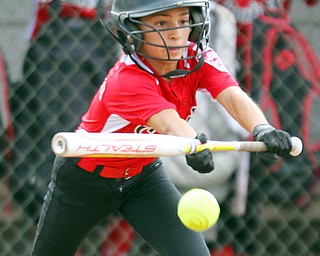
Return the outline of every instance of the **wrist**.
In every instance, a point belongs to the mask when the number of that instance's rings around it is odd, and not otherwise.
[[[255,125],[253,132],[253,136],[256,141],[257,137],[259,137],[263,136],[265,133],[275,130],[275,127],[271,126],[273,125],[267,124],[260,124],[256,126]]]

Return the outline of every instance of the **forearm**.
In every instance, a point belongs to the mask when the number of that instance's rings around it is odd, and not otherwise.
[[[227,111],[243,128],[252,133],[253,129],[259,124],[269,124],[265,116],[261,110],[255,102],[244,92],[240,88],[234,87],[230,87],[232,88],[228,88],[217,97],[217,99],[224,107]]]
[[[172,109],[168,109],[160,112],[154,115],[147,120],[147,125],[151,127],[161,134],[180,136],[191,138],[195,138],[197,134],[195,130],[184,120],[180,118],[180,117],[176,111]]]
[[[202,143],[207,143],[207,138],[205,134],[197,134],[195,130],[184,120],[180,118],[180,117],[176,111],[172,109],[168,109],[159,112],[151,117],[147,120],[147,124],[161,134],[180,136],[190,138],[194,138],[198,139]],[[207,149],[203,150],[203,151],[191,154],[186,155],[186,160],[188,165],[200,173],[207,173],[211,172],[214,168],[214,164],[213,159],[211,152]]]

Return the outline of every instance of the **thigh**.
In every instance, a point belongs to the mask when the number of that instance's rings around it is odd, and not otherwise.
[[[198,256],[210,255],[201,233],[194,232],[184,227],[177,216],[177,205],[181,195],[166,175],[162,165],[155,167],[151,168],[143,173],[139,180],[137,180],[133,191],[128,193],[128,197],[125,204],[120,208],[120,212],[141,236],[162,255],[168,255],[177,256],[181,255]]]
[[[70,256],[75,254],[80,244],[92,228],[100,222],[107,216],[117,208],[117,200],[114,200],[114,191],[111,185],[101,183],[89,173],[85,173],[77,169],[73,160],[59,159],[55,164],[52,177],[41,214],[39,222],[32,255],[44,255],[48,256],[59,255]],[[108,204],[111,200],[115,204]]]

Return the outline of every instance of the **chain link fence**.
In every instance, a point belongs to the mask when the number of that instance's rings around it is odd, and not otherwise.
[[[120,54],[120,49],[117,43],[106,31],[96,19],[92,20],[55,17],[42,25],[35,39],[25,44],[22,38],[34,15],[33,5],[26,1],[1,1],[3,15],[0,21],[2,58],[6,65],[1,65],[1,84],[0,109],[1,113],[0,134],[0,238],[0,256],[18,256],[29,255],[36,229],[39,213],[50,177],[51,167],[54,158],[50,146],[51,137],[58,131],[71,131],[76,128],[93,95]],[[317,150],[311,159],[304,155],[296,160],[292,157],[279,168],[275,165],[263,162],[255,154],[230,152],[214,154],[216,169],[211,175],[200,175],[188,168],[183,157],[163,158],[170,176],[182,193],[193,187],[202,187],[212,192],[217,198],[221,207],[221,215],[217,225],[203,234],[213,255],[280,255],[315,256],[320,255],[320,190],[318,178],[320,155]],[[152,256],[157,254],[121,217],[115,214],[93,229],[81,246],[77,255],[86,256]],[[248,138],[246,133],[232,121],[219,105],[200,93],[198,99],[199,106],[191,123],[199,131],[205,132],[212,140],[239,140]],[[213,38],[213,47],[221,49],[221,56],[225,61],[230,71],[236,74],[246,90],[244,77],[239,73],[245,65],[240,52],[237,53],[237,65],[229,65],[230,55],[223,53],[224,49],[233,56],[235,45],[229,39],[222,42]],[[320,37],[307,29],[319,26],[318,12],[305,12],[296,16],[312,45],[318,57],[320,49],[317,43]],[[303,104],[298,96],[304,93],[304,89],[293,87],[290,93],[283,93],[280,89],[275,95],[281,95],[277,104],[283,104],[282,111],[288,110],[287,119],[280,121],[293,123],[292,108],[284,106],[292,103],[293,98],[295,108],[301,109]],[[318,139],[320,127],[320,107],[319,91],[315,91],[313,104],[305,115],[313,118],[310,122],[313,127],[310,132],[313,138]],[[254,63],[263,63],[260,55],[255,53]],[[227,30],[219,32],[219,28],[214,27],[213,32],[227,36]],[[294,84],[292,78],[285,77],[287,85]],[[271,117],[267,106],[266,114]],[[253,68],[252,75],[254,81],[255,72]]]

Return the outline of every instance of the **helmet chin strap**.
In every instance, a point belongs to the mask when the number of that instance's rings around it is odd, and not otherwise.
[[[194,69],[190,71],[188,70],[183,70],[179,69],[171,71],[161,76],[167,78],[167,79],[171,79],[180,77],[184,77],[197,70],[203,65],[204,61],[204,54],[202,53],[200,58],[197,64]]]
[[[198,63],[197,64],[194,69],[190,70],[177,69],[169,72],[163,75],[159,75],[149,71],[150,70],[147,70],[142,66],[141,65],[132,54],[128,53],[128,54],[133,62],[141,69],[145,71],[154,76],[163,77],[168,79],[172,79],[181,77],[185,77],[191,73],[196,71],[197,70],[203,65],[204,61],[204,54],[202,53]]]

